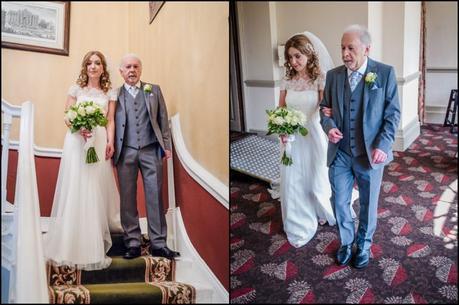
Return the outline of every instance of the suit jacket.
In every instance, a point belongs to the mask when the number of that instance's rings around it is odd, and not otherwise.
[[[167,110],[161,90],[159,86],[154,84],[150,84],[152,88],[151,93],[144,92],[144,86],[148,83],[141,82],[140,90],[138,94],[144,94],[145,96],[146,105],[151,125],[160,145],[163,150],[171,150],[171,138]],[[115,152],[113,158],[114,166],[118,163],[121,152],[123,148],[123,142],[125,134],[126,115],[125,94],[130,94],[125,91],[122,85],[118,90],[118,98],[116,106],[115,117]]]
[[[373,60],[368,58],[367,70],[362,80],[362,82],[369,71],[374,73],[378,76],[373,84],[364,84],[363,103],[363,129],[364,141],[368,159],[371,167],[375,169],[383,166],[393,160],[392,147],[400,119],[400,110],[396,79],[393,67]],[[347,71],[345,66],[342,65],[327,72],[323,99],[320,106],[332,107],[332,117],[326,117],[320,110],[321,123],[326,135],[331,128],[337,128],[342,132],[343,120],[344,90],[344,82],[347,81],[346,76]],[[372,163],[371,153],[376,147],[389,155],[385,163],[377,164]],[[329,141],[327,156],[327,166],[331,165],[335,157],[339,146],[339,142],[335,144]]]

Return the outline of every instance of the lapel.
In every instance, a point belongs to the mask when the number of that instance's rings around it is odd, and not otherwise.
[[[150,93],[148,93],[144,91],[144,87],[145,83],[141,81],[140,84],[140,89],[142,93],[144,96],[145,101],[146,105],[147,111],[150,117],[151,117],[150,100]]]
[[[374,61],[368,57],[368,64],[365,73],[362,78],[363,78],[364,85],[363,100],[364,100],[363,107],[363,114],[365,119],[365,115],[366,109],[370,99],[370,85],[367,85],[365,82],[365,75],[366,77],[367,73],[372,72],[377,74],[377,67]],[[376,82],[378,81],[377,79]]]
[[[344,99],[344,95],[346,76],[346,67],[343,65],[341,70],[338,72],[337,77],[337,83],[338,87],[337,91],[338,97],[338,102],[340,114],[341,122],[343,119],[343,115]]]
[[[121,85],[119,92],[119,104],[120,104],[122,108],[124,113],[126,114],[126,108],[125,93],[126,91],[124,87],[124,83],[123,85]]]

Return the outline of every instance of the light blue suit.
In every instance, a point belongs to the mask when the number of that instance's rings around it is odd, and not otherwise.
[[[329,176],[332,188],[332,202],[342,245],[349,245],[356,241],[358,247],[366,250],[370,248],[377,221],[377,206],[384,165],[393,160],[392,147],[400,118],[400,112],[396,78],[393,67],[380,63],[369,58],[366,71],[355,91],[361,90],[354,94],[350,93],[346,68],[344,65],[328,71],[321,106],[332,108],[332,117],[327,117],[320,112],[322,126],[326,134],[333,128],[338,128],[343,134],[345,142],[335,144],[329,141],[327,156],[327,166],[329,166]],[[350,212],[351,197],[354,180],[356,180],[359,188],[360,211],[358,232],[355,238],[354,222]],[[375,147],[383,151],[388,155],[386,163],[377,164],[371,163],[372,159],[371,154]],[[365,77],[370,71],[377,75],[376,81],[371,84],[365,84]],[[353,146],[347,149],[347,145]],[[355,149],[360,146],[360,150]]]

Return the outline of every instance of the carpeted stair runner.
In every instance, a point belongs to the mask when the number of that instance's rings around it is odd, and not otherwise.
[[[57,304],[80,303],[87,304],[91,303],[134,304],[145,303],[152,304],[195,303],[196,297],[196,292],[193,286],[175,281],[175,261],[160,257],[153,257],[148,253],[149,241],[143,237],[142,244],[142,256],[134,259],[128,260],[122,257],[125,251],[121,234],[112,234],[112,247],[108,253],[112,260],[111,264],[107,269],[92,271],[86,271],[66,266],[57,267],[47,263],[47,273],[49,288],[50,304]]]

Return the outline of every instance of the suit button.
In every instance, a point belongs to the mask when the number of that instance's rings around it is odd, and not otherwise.
[[[351,119],[352,122],[356,120],[355,119]]]
[[[120,138],[121,141],[123,141],[123,138]]]
[[[137,134],[139,134],[139,131],[137,131]]]
[[[356,146],[351,146],[352,149],[356,148],[354,147]]]
[[[125,127],[125,124],[122,124],[122,127]]]
[[[138,116],[136,116],[136,119],[138,119]]]
[[[136,111],[137,111],[137,109],[133,109]]]
[[[350,109],[350,111],[355,111],[355,109]]]

